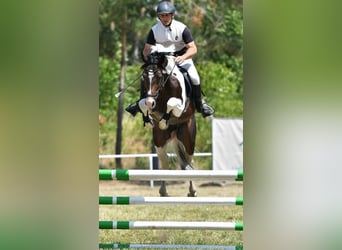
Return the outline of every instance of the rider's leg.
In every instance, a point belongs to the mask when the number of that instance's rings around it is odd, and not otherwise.
[[[202,100],[202,96],[201,85],[193,85],[193,95],[196,108],[197,111],[201,113],[203,117],[206,117],[212,115],[214,112],[213,108],[212,108]]]
[[[141,110],[139,108],[138,103],[141,99],[145,98],[145,94],[146,95],[143,87],[141,83],[140,90],[140,96],[139,101],[138,101],[134,104],[130,104],[125,110],[130,113],[131,113],[133,117],[134,116],[138,113],[136,112],[141,112]]]
[[[196,108],[197,111],[201,113],[203,117],[206,117],[211,115],[214,113],[214,109],[212,108],[202,100],[202,94],[200,82],[200,78],[198,74],[197,70],[191,59],[189,59],[185,61],[184,62],[181,66],[186,69],[188,73],[192,83],[193,91],[192,91],[195,104]]]

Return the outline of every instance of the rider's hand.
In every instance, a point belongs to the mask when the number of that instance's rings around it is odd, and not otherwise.
[[[176,57],[175,58],[175,62],[180,64],[183,63],[186,58],[183,56],[178,56]]]

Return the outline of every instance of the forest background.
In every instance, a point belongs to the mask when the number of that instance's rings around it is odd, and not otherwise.
[[[151,152],[153,147],[151,131],[143,127],[141,116],[133,117],[123,109],[139,99],[139,85],[141,72],[140,67],[142,63],[140,55],[146,40],[146,36],[153,25],[157,22],[155,8],[160,0],[99,0],[99,154],[122,154],[145,153]],[[205,95],[204,99],[215,109],[214,118],[242,118],[243,113],[243,0],[172,0],[176,8],[175,19],[185,23],[191,31],[198,49],[197,55],[193,58],[201,78],[202,89]],[[197,131],[195,152],[211,152],[212,145],[211,136],[211,123],[207,119],[203,119],[199,113],[196,113]],[[125,160],[125,168],[147,168],[146,159],[137,158],[133,160]],[[195,160],[195,168],[211,169],[211,159],[202,158],[200,162]],[[103,162],[106,167],[121,168],[123,163],[120,159]],[[127,88],[119,98],[115,98],[115,94]]]

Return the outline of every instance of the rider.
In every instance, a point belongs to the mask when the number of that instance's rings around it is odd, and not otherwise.
[[[197,111],[201,113],[204,118],[213,114],[214,110],[202,100],[202,94],[200,82],[200,78],[193,62],[192,58],[197,52],[197,48],[190,31],[184,24],[176,20],[174,20],[175,8],[171,2],[163,1],[157,5],[157,15],[160,22],[153,26],[148,34],[147,41],[144,48],[143,53],[144,60],[146,61],[149,54],[154,50],[158,50],[158,48],[162,48],[168,52],[174,52],[177,65],[187,70],[188,73],[191,80],[194,100]],[[126,110],[134,116],[140,110],[137,104],[126,107]],[[153,124],[151,118],[143,115],[144,123],[148,123]],[[140,99],[144,98],[144,94],[142,90]]]

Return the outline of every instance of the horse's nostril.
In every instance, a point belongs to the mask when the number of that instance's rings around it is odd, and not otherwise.
[[[146,102],[146,106],[150,109],[152,109],[156,106],[156,102],[155,102],[154,98],[148,97],[145,102]]]

